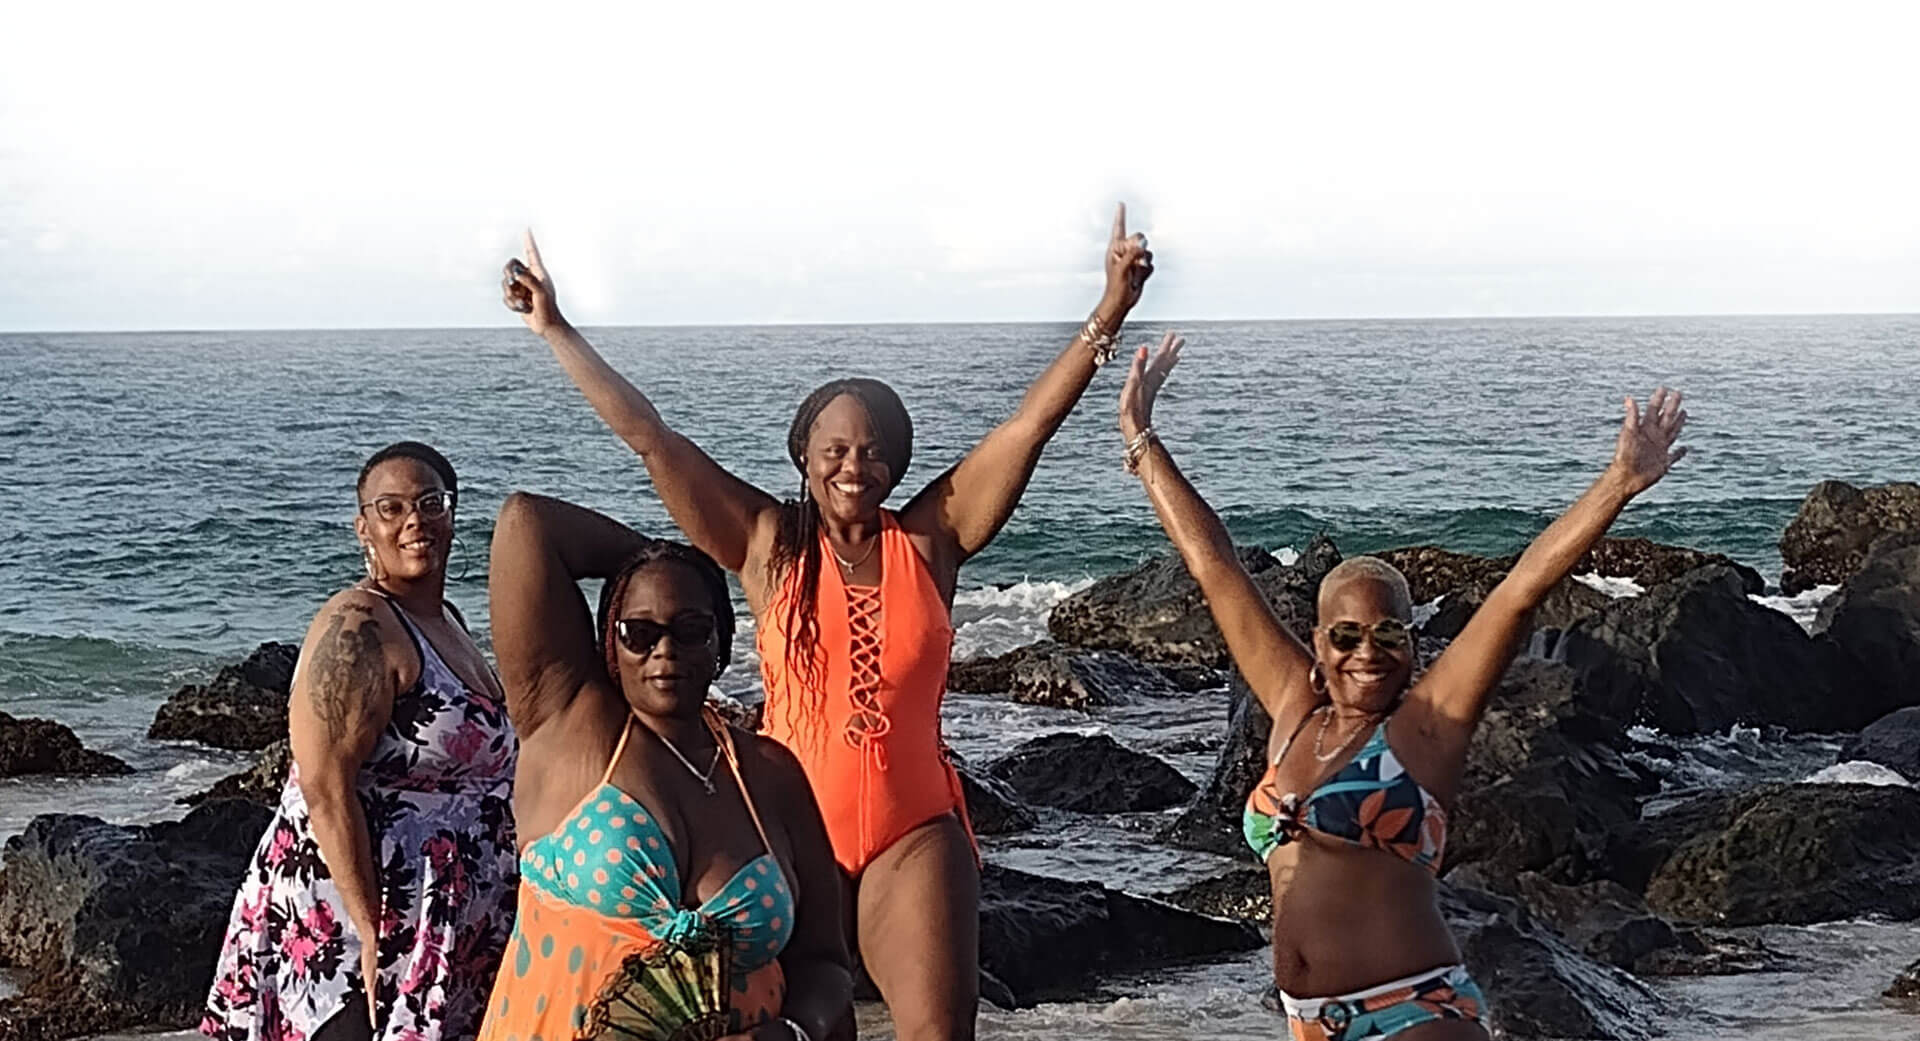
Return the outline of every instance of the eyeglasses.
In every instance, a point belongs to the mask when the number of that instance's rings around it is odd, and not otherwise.
[[[670,636],[677,646],[686,647],[705,646],[717,629],[713,616],[697,613],[682,613],[666,623],[636,618],[620,619],[615,622],[615,632],[619,641],[628,651],[643,657],[651,653],[663,636]]]
[[[1387,618],[1368,626],[1354,621],[1341,621],[1323,628],[1329,642],[1335,650],[1345,653],[1357,650],[1365,639],[1370,636],[1375,646],[1383,650],[1396,651],[1406,648],[1410,644],[1412,633],[1406,622],[1395,618]]]
[[[360,504],[360,511],[367,511],[370,507],[381,520],[390,522],[402,519],[410,507],[417,510],[422,519],[436,519],[447,514],[452,510],[456,498],[455,493],[447,490],[434,490],[410,500],[402,496],[384,495]]]

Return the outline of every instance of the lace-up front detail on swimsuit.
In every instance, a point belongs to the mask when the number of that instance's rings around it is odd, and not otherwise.
[[[877,586],[853,586],[845,586],[848,606],[849,658],[852,672],[848,695],[854,707],[848,718],[844,735],[848,744],[875,757],[875,765],[883,771],[886,767],[885,746],[880,742],[893,728],[880,697],[882,686],[880,629],[881,589]]]
[[[1363,846],[1385,850],[1438,875],[1445,846],[1446,814],[1438,800],[1409,775],[1388,744],[1386,720],[1381,722],[1354,758],[1312,790],[1303,802],[1297,792],[1280,793],[1276,774],[1279,763],[1314,713],[1309,713],[1288,737],[1249,796],[1243,814],[1244,838],[1263,862],[1280,846],[1299,839],[1305,828]]]

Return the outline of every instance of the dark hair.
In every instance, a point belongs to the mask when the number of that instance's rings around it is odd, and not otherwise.
[[[418,461],[431,469],[440,477],[446,490],[458,497],[458,480],[453,467],[443,455],[431,446],[415,441],[402,441],[388,445],[371,455],[361,469],[356,484],[356,492],[363,490],[373,470],[381,464],[394,458],[403,458]]]
[[[714,676],[718,678],[730,661],[736,622],[731,595],[725,573],[712,558],[692,546],[668,540],[653,540],[632,556],[603,584],[597,608],[597,627],[607,673],[616,690],[621,690],[615,629],[619,610],[634,576],[648,566],[666,562],[679,564],[695,571],[711,600],[718,640]]]
[[[789,428],[788,456],[802,478],[799,497],[782,503],[769,571],[778,587],[784,588],[788,570],[796,568],[797,587],[785,602],[786,674],[800,676],[800,696],[788,697],[786,710],[790,727],[798,734],[809,716],[817,717],[824,706],[823,671],[819,658],[818,591],[820,567],[820,518],[817,504],[812,500],[806,473],[805,449],[814,423],[829,404],[844,394],[861,406],[878,435],[889,474],[888,493],[899,484],[911,462],[913,437],[912,421],[899,395],[885,383],[868,378],[844,378],[819,386],[802,401]]]

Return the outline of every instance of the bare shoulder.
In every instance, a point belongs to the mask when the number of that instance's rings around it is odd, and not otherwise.
[[[797,792],[811,796],[811,788],[799,761],[787,747],[773,738],[730,725],[735,744],[740,751],[743,766],[754,774],[762,783],[772,786],[771,790],[784,800]]]

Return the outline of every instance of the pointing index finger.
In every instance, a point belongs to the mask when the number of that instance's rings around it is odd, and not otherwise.
[[[534,236],[529,227],[524,234],[524,249],[527,260],[527,265],[537,278],[545,280],[546,274]]]
[[[1110,240],[1116,244],[1126,239],[1126,207],[1124,201],[1117,204]]]

